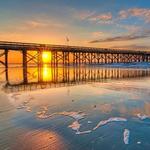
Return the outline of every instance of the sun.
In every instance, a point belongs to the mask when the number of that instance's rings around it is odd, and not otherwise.
[[[43,51],[42,56],[43,63],[50,63],[51,61],[51,56],[52,58],[51,52],[44,52]]]

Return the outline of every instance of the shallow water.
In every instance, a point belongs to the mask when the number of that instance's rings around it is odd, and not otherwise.
[[[8,149],[13,150],[28,150],[32,149],[36,150],[40,149],[69,150],[97,150],[101,149],[108,150],[149,150],[150,146],[150,96],[150,69],[120,68],[89,67],[73,68],[62,68],[54,69],[48,67],[40,69],[40,75],[36,68],[28,68],[27,80],[24,79],[22,68],[9,68],[8,73],[9,80],[5,82],[5,72],[1,70],[0,81],[1,79],[2,88],[0,96],[0,149],[4,150]]]

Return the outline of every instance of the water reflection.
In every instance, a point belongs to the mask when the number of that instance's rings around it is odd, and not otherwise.
[[[64,141],[62,137],[53,131],[45,130],[35,130],[31,131],[27,133],[26,133],[20,137],[17,138],[17,142],[14,147],[13,149],[16,150],[20,150],[20,146],[22,150],[26,150],[35,149],[33,150],[46,149],[46,150],[50,149],[54,150],[67,149],[65,143],[64,145]]]
[[[41,71],[42,73],[42,80],[43,82],[47,82],[50,81],[48,82],[52,81],[52,68],[47,66],[48,65],[44,65]]]
[[[117,80],[115,79],[124,79],[137,78],[150,76],[150,70],[146,69],[136,69],[114,68],[94,67],[64,67],[52,68],[48,65],[43,65],[43,67],[31,67],[27,68],[27,72],[25,73],[23,72],[23,68],[9,68],[8,71],[8,75],[7,73],[8,78],[6,87],[10,89],[10,86],[13,87],[15,86],[15,91],[18,86],[18,90],[28,90],[38,88],[56,87],[72,85],[78,84],[82,84],[94,82],[104,82],[111,79]]]
[[[12,107],[12,109],[9,129],[6,125],[6,123],[1,125],[3,130],[3,136],[1,136],[2,141],[0,145],[4,145],[7,149],[8,144],[2,139],[10,137],[13,144],[15,150],[21,147],[25,150],[32,149],[60,149],[64,150],[68,149],[75,150],[77,149],[82,150],[90,150],[92,149],[99,150],[99,146],[103,149],[121,149],[126,150],[129,146],[129,150],[136,150],[140,148],[143,150],[148,149],[150,146],[149,140],[150,136],[149,132],[150,128],[149,124],[150,122],[150,100],[149,102],[150,90],[149,84],[150,82],[150,69],[133,69],[110,68],[86,67],[74,68],[70,67],[62,68],[50,68],[47,64],[41,68],[28,68],[27,79],[25,83],[22,68],[9,68],[9,78],[7,86],[7,90],[14,91],[6,94]],[[126,128],[131,134],[128,145],[125,144],[124,139],[124,132]],[[34,91],[33,89],[52,87],[68,86],[63,88],[54,88]],[[12,130],[16,131],[15,139],[8,130],[12,131]],[[67,85],[83,84],[85,85],[71,86]],[[1,97],[1,103],[7,100]],[[141,117],[147,117],[147,119],[141,119]],[[30,91],[21,92],[25,90],[32,90]],[[98,83],[106,81],[108,83]],[[3,117],[1,122],[5,122]]]

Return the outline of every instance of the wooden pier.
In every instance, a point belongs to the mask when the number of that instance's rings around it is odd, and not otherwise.
[[[31,61],[38,65],[42,65],[42,61],[41,58],[42,52],[47,51],[51,52],[51,56],[52,58],[50,63],[54,66],[58,66],[60,64],[67,65],[74,64],[72,65],[91,64],[101,64],[116,63],[120,63],[141,62],[149,62],[150,60],[150,52],[148,51],[136,50],[123,50],[115,49],[103,48],[85,47],[73,46],[59,45],[41,44],[31,43],[11,42],[0,41],[0,49],[1,51],[0,58],[5,55],[5,60],[0,62],[2,64],[7,68],[8,66],[8,53],[11,51],[18,51],[22,52],[22,54],[23,66],[26,67]],[[34,51],[36,53],[33,55],[29,54],[30,51]]]
[[[72,65],[77,66],[84,65],[101,64],[120,63],[141,62],[150,62],[150,52],[148,51],[136,50],[124,50],[114,49],[104,48],[84,47],[75,46],[57,45],[45,44],[31,43],[11,42],[4,41],[0,41],[0,64],[1,64],[5,67],[6,71],[6,80],[8,80],[8,71],[7,73],[8,67],[8,56],[10,51],[18,51],[22,53],[21,57],[23,69],[24,82],[27,82],[27,68],[29,64],[34,63],[35,66],[38,66],[38,68],[42,67],[43,63],[42,56],[43,52],[50,52],[51,54],[51,59],[49,63],[52,67],[57,67],[61,64],[63,66],[67,66]],[[1,58],[4,57],[4,59]],[[33,52],[35,53],[30,53]]]

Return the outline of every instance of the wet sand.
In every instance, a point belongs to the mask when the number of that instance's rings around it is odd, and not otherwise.
[[[68,87],[53,88],[19,92],[7,93],[0,91],[0,150],[38,150],[42,149],[47,150],[97,150],[102,149],[115,150],[119,149],[124,150],[149,150],[150,144],[149,140],[150,136],[149,132],[150,128],[150,101],[149,97],[150,93],[150,89],[149,85],[150,81],[149,77],[145,78],[139,78],[135,80],[131,80],[125,79],[121,81],[110,80],[104,83],[94,83]]]

